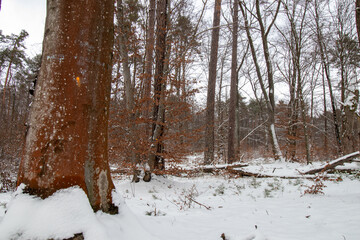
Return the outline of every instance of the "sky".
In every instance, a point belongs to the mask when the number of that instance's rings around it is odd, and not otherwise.
[[[16,34],[20,33],[22,29],[26,30],[29,34],[28,38],[27,38],[25,43],[27,47],[27,51],[26,51],[29,56],[33,56],[41,52],[42,42],[45,22],[46,10],[46,0],[1,0],[0,23],[0,29],[5,35]]]

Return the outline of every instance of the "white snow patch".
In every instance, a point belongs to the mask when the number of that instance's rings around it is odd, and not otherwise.
[[[140,223],[133,214],[129,211],[121,197],[114,194],[114,202],[119,205],[119,215],[111,215],[100,212],[94,213],[90,205],[87,197],[83,190],[78,187],[74,187],[62,190],[43,200],[37,197],[22,193],[22,185],[15,193],[12,199],[7,206],[7,211],[0,223],[0,239],[60,239],[69,238],[78,233],[83,233],[86,240],[140,239],[154,239],[149,233],[142,229]]]

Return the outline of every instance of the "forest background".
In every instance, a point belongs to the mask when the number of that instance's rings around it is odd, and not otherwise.
[[[360,60],[355,18],[355,3],[349,0],[326,1],[322,0],[306,1],[215,1],[220,7],[220,25],[211,22],[215,6],[214,1],[154,1],[118,0],[116,4],[115,37],[109,132],[109,158],[112,163],[130,168],[139,163],[144,163],[153,155],[157,161],[151,168],[161,171],[167,165],[181,161],[190,155],[209,152],[209,146],[214,146],[212,156],[206,155],[204,161],[211,164],[238,161],[247,161],[260,157],[273,157],[288,161],[310,162],[356,151],[359,147],[359,109],[358,72]],[[0,154],[2,179],[9,179],[8,185],[13,186],[22,152],[28,119],[28,114],[35,90],[34,86],[40,66],[41,55],[29,57],[25,43],[29,33],[23,31],[15,34],[0,34],[0,89],[1,93],[0,130]],[[154,47],[161,34],[160,22],[157,7],[162,2],[166,3],[165,46],[161,49]],[[164,53],[163,77],[157,78],[157,53],[162,49]],[[204,100],[210,85],[208,81],[215,76],[214,103]],[[217,51],[212,43],[214,29],[220,30]],[[209,119],[207,111],[214,106],[214,120]],[[213,143],[207,144],[209,135],[207,131],[213,131]],[[215,68],[208,69],[212,58],[216,59]],[[228,138],[233,131],[233,139]],[[217,56],[210,57],[215,51]]]

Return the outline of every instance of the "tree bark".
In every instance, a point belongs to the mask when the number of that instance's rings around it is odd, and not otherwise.
[[[328,126],[327,111],[326,91],[325,81],[324,70],[324,69],[322,66],[322,76],[323,94],[323,107],[324,127],[324,152],[327,153],[328,151],[328,133],[327,135],[328,130]]]
[[[124,20],[124,12],[122,0],[118,0],[117,3],[117,14],[116,14],[118,25],[120,32],[118,39],[119,48],[122,64],[124,82],[125,90],[126,103],[126,107],[129,117],[129,127],[128,125],[129,133],[129,137],[131,152],[131,162],[133,170],[133,181],[138,182],[139,180],[138,175],[137,177],[138,171],[136,168],[138,161],[136,154],[135,118],[134,105],[134,91],[131,79],[131,74],[129,64],[129,58],[127,44],[126,39],[129,38],[130,29],[127,26]]]
[[[266,30],[262,19],[262,15],[260,9],[260,1],[256,0],[256,10],[257,20],[259,24],[260,28],[262,42],[265,61],[266,63],[267,74],[268,88],[268,93],[269,105],[268,110],[270,130],[273,150],[274,158],[278,160],[282,160],[283,159],[281,150],[278,142],[277,135],[275,129],[275,108],[274,81],[274,77],[271,59],[270,57],[270,53],[268,45],[268,35],[277,17],[278,11],[279,13],[280,5],[281,1],[279,0],[275,15],[267,29]]]
[[[145,176],[143,181],[150,181],[151,177],[151,172],[155,169],[162,169],[164,160],[162,154],[164,149],[163,145],[162,138],[164,132],[165,114],[165,100],[166,78],[165,74],[166,56],[166,51],[167,43],[166,45],[167,27],[167,20],[168,0],[159,0],[157,3],[157,10],[156,14],[157,16],[156,39],[155,56],[156,60],[154,80],[154,97],[153,118],[152,135],[151,140],[152,140],[149,158],[148,163],[149,161],[150,173],[148,171]]]
[[[151,94],[152,72],[153,60],[154,44],[155,40],[154,36],[155,30],[155,0],[150,0],[148,21],[146,36],[146,42],[145,53],[146,57],[145,61],[145,65],[144,88],[144,93],[145,105],[143,113],[145,119],[150,120],[151,116],[150,111],[151,113],[151,101],[152,103]],[[152,127],[148,126],[150,127],[146,127],[146,132],[149,136],[150,132],[150,128]]]
[[[216,77],[217,67],[217,60],[219,39],[220,23],[221,4],[221,0],[215,0],[214,13],[212,34],[211,47],[209,69],[208,87],[207,96],[207,103],[205,125],[205,140],[204,163],[209,164],[214,161],[214,138],[215,100]]]
[[[273,25],[278,13],[280,5],[280,1],[279,0],[275,15],[267,29],[265,29],[262,18],[260,10],[260,4],[259,0],[256,0],[256,10],[257,20],[260,26],[260,30],[264,56],[266,62],[267,78],[268,91],[266,91],[265,81],[264,81],[258,61],[256,50],[254,44],[250,31],[250,27],[248,21],[245,7],[243,2],[239,2],[240,9],[244,18],[245,28],[247,35],[255,67],[257,75],[260,85],[266,104],[268,119],[268,128],[271,138],[272,148],[273,154],[275,159],[279,160],[283,160],[275,129],[275,108],[274,87],[273,72],[267,38],[271,28]]]
[[[98,1],[94,0],[80,1],[58,0],[48,0],[41,70],[38,78],[35,99],[33,103],[30,115],[30,126],[27,134],[24,152],[18,176],[18,185],[22,183],[26,185],[26,192],[45,198],[51,195],[58,190],[74,186],[80,186],[87,195],[94,211],[101,210],[105,212],[116,213],[117,209],[112,203],[112,192],[114,188],[108,163],[108,124],[112,66],[113,28],[114,5],[112,0]]]
[[[356,4],[355,2],[356,6],[355,12],[356,22],[356,26],[358,38],[359,45],[360,43],[360,0],[356,0]]]
[[[305,100],[303,94],[303,81],[301,65],[301,58],[303,46],[303,33],[305,22],[307,12],[308,2],[305,2],[303,11],[301,14],[301,20],[298,28],[295,20],[296,16],[295,17],[296,9],[297,5],[292,6],[293,8],[291,12],[287,3],[283,3],[291,28],[291,44],[290,49],[292,54],[293,71],[290,82],[292,83],[290,89],[292,117],[290,121],[291,124],[290,127],[292,135],[290,140],[293,147],[291,156],[294,161],[296,153],[296,124],[298,116],[298,108],[300,111],[300,115],[302,119],[303,123],[305,143],[306,153],[306,160],[308,164],[311,162],[310,153],[310,144],[308,130],[308,126],[306,116],[306,107]],[[295,96],[295,88],[296,90],[296,99]]]
[[[229,118],[228,141],[228,163],[231,163],[235,161],[236,152],[235,147],[235,136],[236,124],[235,120],[236,120],[237,96],[238,92],[237,77],[237,58],[238,42],[237,44],[238,36],[238,1],[234,0],[233,7],[233,18],[232,41],[232,52],[231,75],[230,99],[229,112]]]
[[[325,56],[326,50],[326,46],[324,42],[324,38],[321,30],[320,21],[319,10],[318,1],[316,0],[314,2],[315,14],[316,32],[318,44],[320,52],[321,61],[323,65],[328,85],[331,103],[333,119],[334,121],[334,128],[337,145],[337,152],[340,153],[342,152],[342,145],[340,132],[339,127],[339,123],[336,111],[335,97],[334,96],[332,88],[332,81],[331,83],[329,64]]]

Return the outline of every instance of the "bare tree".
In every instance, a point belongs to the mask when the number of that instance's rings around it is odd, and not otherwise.
[[[360,43],[360,0],[356,0],[356,6],[355,11],[356,9],[355,13],[356,21],[357,32],[359,45]]]
[[[304,36],[306,29],[305,29],[308,6],[308,1],[306,1],[302,4],[284,0],[283,3],[284,8],[287,19],[290,25],[289,35],[280,30],[289,52],[290,62],[288,68],[288,74],[283,73],[283,75],[288,81],[290,93],[289,110],[289,116],[288,139],[289,145],[288,149],[290,156],[290,160],[296,161],[297,125],[299,114],[301,118],[304,131],[305,145],[307,162],[311,163],[310,154],[310,146],[307,119],[307,113],[304,93],[305,77],[302,75],[309,64],[304,62],[303,57],[306,36]]]
[[[76,185],[82,188],[87,195],[94,211],[101,210],[105,212],[116,213],[117,209],[112,203],[112,192],[114,188],[108,163],[108,124],[112,63],[113,31],[114,1],[110,0],[99,1],[89,0],[84,8],[84,1],[70,1],[61,0],[47,2],[47,13],[43,46],[42,64],[37,84],[36,92],[30,115],[30,125],[27,133],[25,147],[18,177],[18,184],[25,184],[27,192],[46,198],[58,190]]]
[[[218,47],[219,42],[220,22],[221,4],[221,0],[215,0],[214,10],[213,27],[212,31],[211,48],[209,68],[208,88],[207,95],[206,121],[205,137],[205,141],[204,164],[211,164],[214,160],[214,126],[215,120],[214,122],[215,116],[215,96],[216,78]]]
[[[122,64],[123,73],[125,89],[126,104],[126,108],[129,115],[129,135],[130,141],[131,160],[133,172],[133,181],[137,182],[139,181],[138,174],[137,176],[138,171],[136,168],[138,161],[136,154],[135,127],[135,113],[134,106],[135,108],[134,96],[134,92],[133,85],[131,79],[131,75],[129,63],[129,58],[127,46],[127,40],[130,36],[130,25],[125,22],[124,17],[124,8],[122,0],[117,0],[117,13],[116,15],[118,26],[120,33],[118,37],[118,43]]]
[[[162,138],[164,133],[165,113],[165,100],[166,78],[165,72],[166,58],[166,50],[167,22],[168,0],[160,0],[157,2],[156,19],[157,24],[156,29],[156,39],[155,54],[156,60],[154,80],[154,97],[153,120],[151,142],[152,140],[151,147],[148,163],[149,161],[150,173],[148,170],[144,177],[144,181],[151,181],[151,173],[155,169],[162,169],[164,166],[164,161],[163,154],[164,148]]]
[[[330,51],[334,65],[339,71],[340,77],[340,83],[341,103],[340,107],[341,117],[341,126],[340,130],[343,150],[344,153],[350,153],[354,151],[358,148],[357,138],[358,130],[355,123],[357,117],[355,113],[358,105],[358,93],[357,84],[358,78],[356,70],[359,66],[360,60],[360,49],[355,37],[355,23],[352,12],[354,11],[353,1],[347,0],[335,1],[335,13],[333,17],[334,26],[336,30],[335,35],[334,47],[330,49]]]
[[[148,19],[147,29],[146,33],[145,60],[145,64],[144,87],[144,91],[145,105],[144,112],[143,114],[146,119],[150,119],[151,105],[152,100],[151,99],[151,93],[152,73],[153,61],[154,45],[155,39],[154,35],[155,31],[155,11],[156,1],[154,0],[150,0],[149,2]],[[149,134],[150,128],[146,127],[146,130],[148,136]]]
[[[237,65],[237,53],[238,43],[237,45],[238,37],[238,1],[234,0],[233,5],[233,16],[232,39],[232,52],[231,75],[231,83],[230,94],[229,117],[228,141],[228,162],[231,163],[235,161],[236,150],[235,149],[235,138],[236,122],[235,124],[236,116],[237,98],[238,90],[237,77],[238,79],[237,72],[238,72]]]
[[[319,48],[321,61],[324,69],[324,71],[328,86],[331,104],[333,120],[335,134],[337,145],[337,150],[339,153],[342,152],[342,147],[339,122],[336,109],[336,103],[334,94],[333,90],[332,81],[330,75],[330,64],[328,58],[326,54],[328,50],[326,44],[324,36],[322,30],[322,25],[320,21],[320,7],[319,0],[314,0],[313,3],[315,26],[316,30],[315,31],[317,42]]]
[[[255,1],[256,16],[256,20],[259,26],[265,63],[266,63],[266,69],[267,83],[264,79],[260,67],[256,50],[252,36],[250,30],[250,25],[248,19],[247,13],[254,15],[247,7],[243,1],[239,2],[241,12],[244,18],[245,28],[250,46],[251,51],[256,70],[257,75],[266,104],[266,106],[268,117],[268,124],[269,132],[271,137],[272,147],[274,158],[278,160],[283,159],[277,136],[275,129],[275,115],[274,76],[271,57],[270,53],[268,37],[277,17],[280,8],[281,0],[277,1],[276,8],[273,13],[273,17],[270,22],[268,26],[266,26],[264,21],[262,12],[260,8],[260,0]]]

